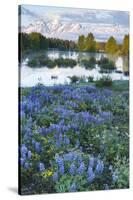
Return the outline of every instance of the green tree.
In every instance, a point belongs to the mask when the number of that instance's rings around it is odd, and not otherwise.
[[[19,33],[19,42],[20,48],[23,52],[23,50],[28,50],[30,48],[29,43],[30,43],[29,36],[28,34],[24,33]]]
[[[40,34],[36,32],[33,32],[29,34],[30,42],[30,46],[32,50],[36,50],[40,49]]]
[[[40,49],[47,49],[48,47],[48,42],[47,38],[43,36],[40,34],[39,38],[40,36],[40,42],[39,40],[40,44]]]
[[[105,51],[108,53],[112,54],[116,54],[116,53],[118,50],[118,46],[116,41],[114,37],[111,36],[108,40],[105,46]]]
[[[33,32],[29,34],[30,42],[30,46],[32,50],[45,49],[49,48],[48,47],[48,40],[45,38],[47,37],[45,37],[39,33],[35,32]]]
[[[129,35],[125,35],[123,41],[122,50],[122,54],[125,55],[129,55]]]
[[[86,38],[85,45],[85,49],[86,51],[95,52],[96,50],[96,42],[93,34],[91,33],[89,33]]]
[[[105,50],[105,42],[96,42],[96,51],[99,51],[104,52]]]
[[[80,35],[78,39],[78,49],[81,51],[83,51],[85,47],[85,36],[84,35]]]

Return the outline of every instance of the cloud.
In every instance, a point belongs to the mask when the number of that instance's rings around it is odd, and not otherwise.
[[[58,23],[61,19],[61,16],[57,14],[50,14],[48,15],[47,16],[48,20],[53,21],[57,21]]]
[[[115,23],[116,21],[116,23],[124,26],[129,27],[129,13],[127,12],[118,11],[114,13],[113,14],[113,19]]]
[[[20,6],[19,9],[19,16],[20,14],[22,15],[26,15],[29,16],[27,15],[34,17],[38,17],[38,15],[28,9],[27,9],[22,6]]]
[[[96,13],[96,18],[99,19],[104,20],[102,19],[107,20],[108,19],[112,20],[113,16],[108,12],[104,11],[105,12],[102,11],[100,11]]]
[[[27,15],[45,20],[45,21],[49,20],[53,20],[57,22],[60,21],[60,22],[85,23],[95,23],[99,24],[101,23],[106,24],[121,25],[127,27],[129,27],[129,14],[128,12],[120,11],[100,10],[90,9],[64,8],[57,7],[39,6],[24,6],[23,13],[21,14]]]

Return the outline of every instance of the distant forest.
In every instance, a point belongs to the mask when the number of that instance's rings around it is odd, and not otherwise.
[[[94,36],[93,33],[87,33],[89,34],[85,37],[84,35],[80,35],[77,42],[76,42],[69,40],[65,40],[54,38],[47,38],[41,34],[36,32],[33,32],[29,34],[25,33],[19,33],[19,42],[20,48],[22,53],[27,52],[35,51],[40,50],[54,49],[63,50],[71,50],[87,52],[106,52],[106,53],[122,55],[128,56],[129,54],[129,35],[126,35],[124,36],[122,44],[118,44],[115,38],[112,36],[105,42],[98,42],[96,41]]]

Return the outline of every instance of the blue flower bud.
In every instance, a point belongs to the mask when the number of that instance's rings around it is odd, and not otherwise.
[[[74,175],[75,174],[75,170],[76,168],[74,163],[73,162],[70,166],[70,167],[69,171],[70,175]]]
[[[70,187],[69,192],[76,192],[77,190],[77,188],[76,183],[73,183]]]
[[[40,162],[39,165],[39,171],[44,171],[45,169],[45,168],[44,164]]]
[[[87,179],[89,183],[92,183],[95,178],[95,175],[92,169],[92,167],[88,167],[87,175],[88,175]]]
[[[41,149],[40,142],[36,142],[35,145],[35,151],[38,153],[40,153]]]
[[[95,157],[90,157],[89,160],[89,166],[93,168],[95,159],[93,158]]]
[[[25,170],[26,169],[29,169],[30,166],[29,163],[26,162],[24,165]]]
[[[64,165],[61,165],[59,168],[59,170],[60,174],[64,175]]]
[[[81,161],[80,167],[78,169],[78,174],[80,174],[84,173],[85,167],[84,163],[82,162]]]
[[[54,172],[53,176],[53,180],[55,183],[58,179],[58,173],[56,172]]]
[[[103,170],[104,170],[104,166],[103,161],[98,160],[96,167],[96,173],[98,174],[102,174]]]
[[[32,155],[31,151],[28,151],[28,159],[31,159]]]
[[[24,166],[24,163],[25,159],[24,158],[20,158],[20,162],[21,166]]]
[[[112,175],[112,179],[114,183],[115,182],[118,180],[118,176],[115,171],[114,173],[113,171]]]

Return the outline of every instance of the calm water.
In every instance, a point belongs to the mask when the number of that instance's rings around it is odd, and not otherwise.
[[[100,68],[96,64],[96,68],[91,70],[86,69],[78,65],[72,68],[58,68],[58,66],[52,69],[46,68],[48,67],[34,68],[35,69],[28,67],[28,57],[23,60],[21,69],[21,86],[26,87],[33,86],[37,84],[37,83],[41,83],[48,86],[56,84],[60,84],[69,83],[70,81],[69,76],[71,76],[75,75],[80,77],[85,76],[85,77],[92,76],[94,77],[94,80],[98,79],[104,75],[108,75],[99,72]],[[57,51],[51,50],[41,54],[47,54],[48,57],[53,60],[61,57],[64,58],[69,58],[77,60],[75,61],[79,61],[82,59],[88,59],[93,56],[94,57],[98,60],[103,56],[109,57],[109,58],[115,62],[118,71],[124,72],[126,70],[127,66],[127,60],[126,60],[122,57],[115,57],[109,56],[104,53],[91,53],[63,51]],[[122,73],[118,73],[114,72],[110,73],[110,77],[114,80],[127,80],[130,78]],[[56,75],[57,79],[52,79],[51,77]]]

